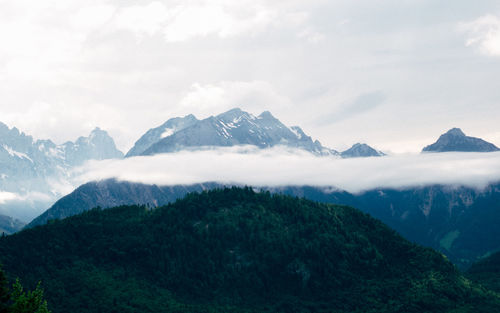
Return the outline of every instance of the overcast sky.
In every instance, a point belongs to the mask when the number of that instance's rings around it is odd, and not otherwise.
[[[0,0],[0,120],[38,138],[49,138],[58,143],[86,135],[96,126],[108,130],[122,150],[126,151],[148,129],[159,125],[171,117],[193,113],[200,119],[237,106],[256,115],[267,109],[287,125],[300,125],[305,132],[330,147],[340,150],[357,141],[366,142],[381,150],[397,152],[418,151],[451,127],[461,127],[465,133],[500,144],[500,1],[372,0],[229,0],[183,1]]]

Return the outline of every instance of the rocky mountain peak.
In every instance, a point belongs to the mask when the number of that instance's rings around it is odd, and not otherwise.
[[[257,117],[239,108],[235,108],[223,113],[201,120],[195,120],[186,124],[182,128],[170,129],[167,136],[158,134],[165,133],[162,127],[151,129],[139,139],[126,156],[157,154],[209,146],[216,147],[223,147],[239,145],[252,145],[262,148],[266,148],[279,145],[302,149],[318,155],[337,155],[336,151],[323,147],[319,142],[315,142],[298,127],[289,128],[283,124],[268,111],[263,112]]]
[[[465,133],[459,128],[453,128],[451,129],[445,133],[445,135],[461,137],[466,137]]]
[[[342,152],[341,155],[344,158],[365,157],[378,157],[386,155],[383,152],[375,150],[375,149],[366,144],[362,143],[357,143],[347,150]]]
[[[258,118],[263,119],[277,119],[270,113],[272,112],[266,111],[262,112],[258,117]]]
[[[465,134],[460,128],[452,128],[444,134],[443,133],[435,143],[425,147],[422,152],[451,152],[455,151],[460,152],[489,152],[500,151],[500,149],[493,144],[483,140],[479,138],[467,136]]]

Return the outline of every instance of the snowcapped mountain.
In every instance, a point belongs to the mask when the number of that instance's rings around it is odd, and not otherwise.
[[[177,132],[181,131],[186,128],[190,127],[200,121],[193,115],[191,114],[184,117],[178,117],[170,119],[159,127],[148,130],[135,144],[133,148],[127,153],[126,157],[141,155],[142,153],[156,143],[165,138],[172,135]]]
[[[449,152],[453,151],[468,152],[489,152],[500,151],[500,149],[493,144],[485,141],[479,138],[472,137],[466,136],[460,128],[453,128],[444,134],[440,136],[438,140],[435,143],[425,147],[422,152]]]
[[[302,149],[317,155],[338,155],[337,151],[324,147],[318,140],[314,141],[297,126],[287,127],[267,111],[257,116],[251,114],[236,108],[219,115],[200,120],[196,119],[193,115],[168,120],[165,124],[150,130],[138,140],[132,149],[127,153],[127,157],[142,155],[149,155],[172,152],[206,146],[216,146],[223,147],[239,145],[253,145],[263,149],[279,145]]]
[[[345,151],[341,152],[341,157],[345,158],[366,157],[376,157],[385,156],[385,153],[378,151],[366,144],[357,143],[352,146],[352,147]]]
[[[0,204],[0,213],[22,219],[26,219],[31,216],[27,213],[37,207],[47,205],[60,195],[60,188],[67,180],[71,169],[82,164],[88,160],[95,159],[99,160],[113,158],[122,158],[123,154],[117,150],[113,140],[106,132],[97,128],[91,132],[88,137],[79,137],[76,142],[68,142],[58,146],[50,140],[35,140],[31,137],[21,132],[16,128],[11,129],[4,124],[0,122],[0,191],[4,196]]]
[[[116,148],[114,141],[108,134],[107,132],[100,129],[101,128],[96,128],[90,133],[89,137],[81,137],[77,139],[75,143],[71,142],[67,142],[61,146],[65,153],[65,160],[68,165],[73,166],[77,166],[83,164],[85,161],[90,160],[119,159],[124,157],[123,153]]]

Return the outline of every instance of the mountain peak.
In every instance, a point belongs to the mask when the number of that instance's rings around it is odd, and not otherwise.
[[[107,131],[100,129],[102,128],[96,127],[91,132],[88,138],[92,141],[93,139],[98,138],[103,138],[110,137]]]
[[[119,158],[123,158],[123,153],[117,149],[114,141],[105,130],[96,127],[94,130],[92,130],[88,137],[79,137],[75,143],[71,142],[64,143],[67,162],[68,161],[71,165],[80,165],[87,160],[93,159],[98,160]]]
[[[147,132],[137,141],[132,149],[127,153],[127,157],[142,155],[149,155],[174,152],[186,149],[194,149],[198,147],[223,147],[241,145],[252,145],[261,148],[267,148],[279,145],[285,145],[289,147],[302,149],[317,155],[338,155],[336,151],[323,147],[319,142],[315,142],[298,127],[288,127],[275,118],[269,111],[264,111],[257,117],[238,108],[234,108],[221,114],[201,120],[194,120],[180,127],[164,124],[162,127],[151,129]]]
[[[232,121],[236,119],[238,119],[242,117],[250,118],[254,116],[249,113],[244,111],[239,108],[234,108],[230,110],[220,114],[215,117],[226,121]]]
[[[342,152],[341,155],[344,158],[366,157],[378,157],[386,155],[383,152],[375,150],[375,149],[364,143],[357,143],[347,150]]]
[[[246,113],[246,112],[242,110],[238,107],[236,107],[234,108],[229,110],[221,114],[221,115],[228,114],[239,114]]]
[[[447,133],[446,131],[446,135],[449,135],[462,137],[466,137],[465,133],[459,128],[454,128],[450,129]]]
[[[474,137],[466,136],[460,128],[452,128],[444,134],[443,133],[435,143],[428,146],[424,147],[423,152],[454,152],[452,151],[461,152],[489,152],[500,151],[500,149],[493,144],[486,141],[482,139]]]
[[[258,117],[258,118],[263,119],[275,119],[275,117],[270,113],[272,112],[265,110],[267,111],[262,112]]]

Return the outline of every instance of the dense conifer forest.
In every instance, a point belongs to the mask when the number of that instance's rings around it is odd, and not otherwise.
[[[104,210],[97,208],[69,218],[33,228],[0,239],[0,261],[11,280],[19,277],[22,284],[34,290],[40,280],[50,309],[53,313],[101,312],[429,312],[500,312],[500,299],[498,294],[468,280],[442,254],[409,242],[379,221],[351,207],[322,204],[293,197],[254,192],[251,188],[230,188],[190,194],[174,203],[155,209],[139,206],[125,206]]]

